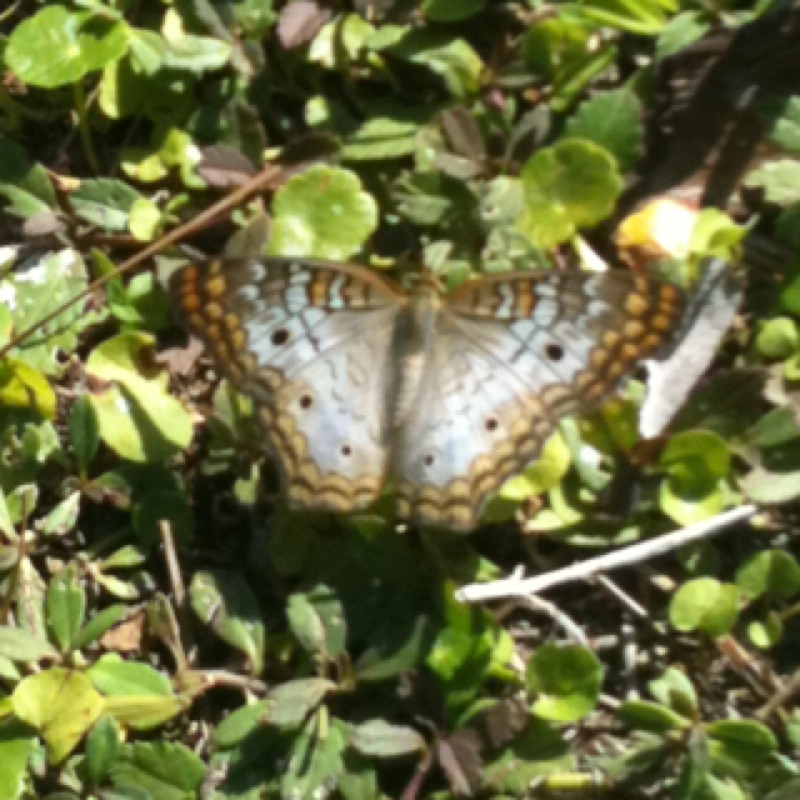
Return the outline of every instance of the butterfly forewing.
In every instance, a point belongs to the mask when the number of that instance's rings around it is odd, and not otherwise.
[[[241,391],[254,398],[268,445],[280,466],[284,487],[293,506],[346,512],[371,504],[383,486],[387,461],[388,424],[385,418],[386,398],[391,378],[387,349],[398,313],[407,300],[400,292],[365,269],[325,263],[278,259],[230,260],[189,265],[171,280],[171,294],[185,326],[205,343],[220,370]]]
[[[469,529],[476,525],[485,500],[510,476],[521,471],[537,457],[561,415],[586,411],[608,396],[637,363],[665,344],[683,310],[683,295],[674,287],[624,273],[599,274],[567,273],[517,273],[469,282],[449,296],[439,321],[430,362],[419,396],[419,414],[408,419],[394,461],[400,512],[423,524]]]

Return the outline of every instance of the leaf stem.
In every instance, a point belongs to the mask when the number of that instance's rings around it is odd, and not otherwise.
[[[82,80],[78,80],[73,84],[74,90],[75,107],[78,115],[78,125],[85,155],[93,174],[100,174],[100,164],[93,143],[88,121],[88,111],[86,101],[86,96]]]

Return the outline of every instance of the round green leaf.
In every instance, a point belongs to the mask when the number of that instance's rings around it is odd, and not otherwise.
[[[616,158],[621,170],[626,170],[632,166],[639,154],[642,136],[641,125],[642,106],[635,95],[628,87],[592,96],[581,104],[574,116],[567,122],[566,133],[571,137],[578,137],[594,142],[612,153]]]
[[[684,486],[689,487],[700,485],[726,477],[730,469],[730,452],[725,442],[717,435],[708,431],[686,431],[673,436],[661,456],[661,465],[672,479]]]
[[[755,646],[761,649],[768,649],[779,643],[783,635],[784,627],[781,616],[775,613],[771,613],[762,619],[752,621],[747,628],[748,637]]]
[[[800,569],[792,555],[781,550],[774,549],[757,553],[740,567],[736,575],[736,584],[747,597],[756,598],[765,594],[787,601],[800,590]]]
[[[666,481],[661,484],[659,495],[659,505],[662,511],[679,525],[688,526],[712,518],[723,511],[726,501],[725,493],[718,487],[706,487],[688,492],[681,491],[673,482]]]
[[[276,193],[273,209],[274,213],[273,232],[267,252],[272,255],[310,256],[342,261],[347,259],[360,250],[377,225],[377,206],[373,198],[363,190],[358,177],[350,171],[319,165],[292,179]]]
[[[114,21],[89,11],[72,13],[60,5],[50,5],[18,25],[10,37],[5,56],[8,65],[23,82],[44,88],[53,88],[79,81],[89,72],[98,70],[123,56],[127,48],[127,25],[121,21]]]
[[[614,157],[603,148],[590,142],[577,138],[564,141],[554,146],[540,150],[526,164],[521,175],[524,197],[525,209],[516,223],[536,246],[545,248],[554,246],[572,237],[578,228],[594,225],[609,215],[622,188],[622,179],[618,173]]]
[[[549,439],[540,456],[524,473],[508,480],[492,500],[483,516],[484,522],[496,522],[511,518],[521,502],[533,496],[545,493],[561,482],[568,471],[571,464],[570,451],[562,436],[554,435]]]
[[[766,358],[779,360],[787,358],[796,352],[800,343],[800,337],[796,323],[788,317],[778,317],[764,323],[761,327],[756,338],[756,347],[761,355]]]
[[[669,614],[672,625],[677,629],[683,631],[700,630],[713,637],[725,635],[730,631],[737,618],[739,595],[738,589],[733,585],[723,584],[713,578],[700,578],[688,582],[678,589],[671,600]]]
[[[725,495],[720,487],[720,481],[728,475],[731,465],[730,451],[723,439],[708,431],[687,431],[678,434],[672,438],[662,454],[661,465],[669,476],[662,484],[660,494],[660,504],[663,511],[680,524],[686,525],[706,519],[720,512],[725,505]]]
[[[527,682],[530,690],[539,694],[532,710],[538,717],[556,722],[573,722],[582,718],[594,708],[603,681],[603,667],[590,650],[576,645],[565,646],[545,645],[537,650],[527,668]]]

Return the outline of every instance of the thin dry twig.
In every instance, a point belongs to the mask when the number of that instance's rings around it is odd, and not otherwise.
[[[164,555],[174,599],[174,605],[180,622],[181,628],[177,643],[182,651],[178,654],[180,658],[179,669],[187,669],[189,662],[186,653],[194,653],[194,646],[191,617],[186,599],[186,590],[177,556],[172,528],[168,521],[161,519],[158,524],[164,550]]]
[[[456,597],[460,602],[471,603],[494,599],[533,595],[558,584],[586,579],[600,573],[626,566],[637,564],[695,541],[712,536],[734,525],[747,520],[755,514],[757,509],[751,504],[719,514],[713,518],[660,537],[633,545],[596,558],[586,560],[562,569],[525,579],[521,575],[518,568],[510,578],[483,584],[473,584],[463,587],[456,592]]]

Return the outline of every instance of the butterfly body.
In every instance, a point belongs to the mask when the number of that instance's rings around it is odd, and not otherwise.
[[[398,516],[422,524],[469,530],[476,525],[485,500],[505,479],[533,462],[561,416],[589,409],[613,391],[624,376],[666,342],[682,314],[683,298],[676,288],[626,273],[593,275],[576,272],[520,272],[470,281],[449,295],[442,295],[433,281],[424,277],[408,292],[362,267],[296,259],[243,259],[191,265],[173,277],[171,289],[177,310],[187,327],[205,342],[220,369],[240,391],[254,398],[267,445],[277,461],[291,506],[345,513],[366,507],[375,500],[388,480],[394,486]]]

